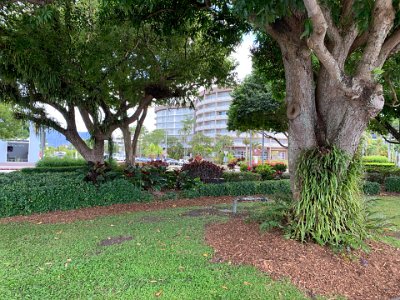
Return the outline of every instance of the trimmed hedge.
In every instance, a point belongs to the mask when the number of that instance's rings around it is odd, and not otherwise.
[[[365,163],[387,163],[389,162],[388,157],[384,156],[376,155],[372,155],[374,156],[363,156],[362,158],[362,162]]]
[[[65,167],[78,166],[82,167],[87,165],[87,162],[83,159],[60,158],[54,157],[46,157],[36,162],[36,167],[49,167],[47,168],[54,167]]]
[[[22,215],[59,210],[67,210],[95,206],[102,206],[117,203],[140,202],[148,201],[153,198],[149,193],[141,191],[125,179],[118,179],[106,182],[98,186],[83,181],[83,175],[75,172],[65,173],[54,173],[28,174],[17,172],[12,173],[0,176],[0,216],[3,217],[17,215]]]
[[[365,179],[369,181],[377,182],[381,184],[383,184],[386,178],[392,176],[400,176],[400,168],[397,167],[392,164],[368,164],[364,166],[365,174]]]
[[[398,176],[390,176],[392,177],[387,177],[385,180],[385,190],[388,192],[400,192],[400,177]]]
[[[268,181],[251,181],[235,182],[231,182],[220,184],[208,184],[202,185],[196,188],[197,189],[186,190],[182,192],[182,196],[186,198],[192,198],[208,196],[240,196],[260,194],[266,194],[266,195],[278,193],[290,193],[290,184],[289,180],[270,180]]]
[[[363,185],[363,191],[365,195],[379,195],[380,191],[380,184],[376,182],[365,181]]]
[[[261,180],[261,176],[260,174],[246,171],[247,172],[224,172],[222,175],[223,179],[224,177],[225,182],[232,182],[251,181],[259,181]]]
[[[40,173],[56,173],[73,172],[77,171],[78,172],[87,172],[89,168],[87,167],[89,166],[66,166],[62,167],[44,167],[28,168],[24,168],[20,170],[23,173],[29,174]]]
[[[371,162],[369,163],[363,163],[364,166],[368,168],[378,167],[379,168],[384,168],[395,167],[395,163],[389,162],[381,163]]]

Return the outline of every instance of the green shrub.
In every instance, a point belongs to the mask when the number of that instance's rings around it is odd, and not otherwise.
[[[89,167],[85,166],[66,166],[64,167],[42,167],[28,168],[24,168],[20,170],[23,173],[29,174],[42,173],[48,173],[55,172],[55,173],[72,172],[77,171],[83,173],[87,171]]]
[[[362,158],[362,162],[365,163],[387,163],[389,162],[388,157],[384,156],[376,155],[374,156],[363,156]]]
[[[400,177],[398,176],[390,176],[392,177],[387,177],[385,180],[385,190],[388,192],[400,192]]]
[[[392,164],[366,164],[368,165],[364,165],[365,176],[364,176],[366,180],[371,181],[377,182],[381,184],[383,184],[385,180],[385,178],[392,176],[400,176],[400,168],[398,168]]]
[[[369,167],[394,167],[395,165],[395,163],[389,162],[370,162],[366,163],[363,163],[364,166]]]
[[[274,174],[276,170],[272,169],[274,168],[268,164],[260,164],[255,167],[255,172],[261,175],[263,181],[264,180],[273,179],[273,174]]]
[[[381,173],[377,172],[367,173],[368,172],[364,173],[364,178],[366,181],[373,182],[380,184],[383,184],[387,176],[390,176],[390,174]]]
[[[284,173],[284,171],[285,173],[287,169],[287,165],[284,163],[278,163],[271,165],[273,169],[273,170]]]
[[[242,161],[244,162],[242,162],[239,164],[240,168],[241,173],[242,172],[246,172],[249,171],[249,167],[246,162]]]
[[[365,195],[379,195],[380,191],[380,184],[376,182],[365,181],[363,185],[363,191]]]
[[[264,195],[279,193],[290,193],[290,184],[288,180],[272,180],[268,181],[255,181],[231,182],[220,184],[203,184],[195,189],[185,190],[182,192],[182,196],[186,198],[193,198],[207,196],[240,196],[260,194],[266,194]]]
[[[243,172],[224,172],[222,175],[223,179],[224,177],[225,182],[231,182],[250,181],[260,181],[261,179],[261,175],[256,173],[245,171]]]
[[[54,157],[46,157],[36,162],[36,167],[61,167],[82,166],[86,166],[87,162],[83,159],[60,158]]]
[[[140,190],[124,179],[118,179],[106,182],[97,186],[83,181],[83,175],[77,172],[26,174],[18,172],[14,172],[0,177],[0,217],[18,215],[22,215],[59,210],[66,210],[92,206],[105,205],[116,203],[139,202],[151,200],[151,195]]]

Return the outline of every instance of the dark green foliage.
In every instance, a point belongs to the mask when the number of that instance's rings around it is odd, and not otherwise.
[[[88,167],[86,166],[63,166],[59,167],[44,167],[26,168],[22,169],[19,171],[26,174],[45,173],[53,172],[57,173],[68,172],[72,172],[77,171],[83,173],[87,171]]]
[[[299,163],[297,168],[298,180],[297,184],[300,188],[300,196],[293,209],[293,220],[290,225],[289,229],[291,237],[301,241],[312,240],[322,245],[328,244],[337,247],[345,245],[356,247],[360,246],[366,235],[364,217],[361,203],[359,178],[360,174],[360,167],[358,162],[351,162],[347,154],[336,148],[319,148],[303,152],[299,159]]]
[[[389,163],[389,161],[387,157],[385,156],[378,155],[375,155],[371,156],[363,156],[362,158],[362,162],[365,163]]]
[[[115,171],[114,172],[110,164],[106,163],[101,163],[97,162],[95,163],[89,162],[89,169],[84,179],[87,182],[92,182],[93,184],[97,184],[102,183],[108,180],[112,180],[122,176],[123,175],[119,172]]]
[[[87,166],[87,162],[83,159],[60,158],[53,157],[46,157],[36,162],[36,167],[45,167],[49,168],[54,167],[68,167],[77,166],[81,167],[83,166]]]
[[[284,173],[282,172],[286,172],[287,168],[287,165],[283,163],[275,163],[277,164],[273,164],[272,167],[275,171],[278,171]]]
[[[208,182],[213,179],[217,178],[220,179],[223,173],[223,168],[222,168],[211,162],[205,160],[201,160],[195,159],[195,160],[188,164],[183,165],[183,166],[180,171],[186,171],[188,176],[192,177],[193,178],[199,178],[203,182]]]
[[[375,182],[379,184],[383,184],[385,180],[386,176],[385,173],[380,173],[376,172],[368,173],[370,172],[364,174],[365,181],[366,180],[370,182]],[[390,176],[389,174],[388,176]]]
[[[193,188],[201,184],[201,180],[198,178],[193,178],[189,176],[188,176],[186,171],[179,171],[181,172],[177,172],[176,184],[176,188],[182,190],[192,189]]]
[[[181,189],[189,189],[194,187],[200,183],[200,180],[187,175],[187,171],[167,170],[168,163],[160,161],[156,161],[148,163],[141,166],[137,165],[133,166],[129,166],[124,169],[124,174],[126,178],[136,186],[142,189],[147,190]]]
[[[397,167],[393,165],[388,165],[385,163],[374,163],[372,164],[364,164],[365,175],[365,179],[369,181],[372,181],[377,182],[383,184],[385,180],[385,178],[392,176],[400,176],[400,168]]]
[[[172,185],[172,188],[176,185],[171,183],[176,181],[176,175],[172,172],[168,174],[166,165],[162,162],[150,162],[152,163],[147,163],[141,166],[137,165],[133,166],[128,166],[124,171],[125,177],[129,179],[134,185],[142,189],[147,190],[159,190],[164,189],[168,187],[168,185]]]
[[[224,172],[222,175],[223,179],[224,177],[225,182],[229,182],[248,181],[260,181],[261,179],[261,175],[256,173],[245,171],[243,172]]]
[[[293,203],[293,199],[291,194],[285,193],[278,193],[272,196],[272,202],[267,202],[264,209],[260,212],[258,212],[251,216],[250,219],[260,223],[260,228],[263,230],[269,230],[275,228],[285,228],[290,221],[291,216],[290,211]]]
[[[235,130],[243,131],[254,130],[265,130],[275,132],[283,132],[287,131],[288,125],[286,114],[286,109],[284,101],[274,99],[271,94],[269,85],[264,79],[254,74],[245,79],[242,84],[235,88],[232,94],[233,100],[228,112],[228,130]]]
[[[377,182],[375,182],[365,181],[363,185],[363,191],[365,195],[379,195],[380,193],[380,184]]]
[[[0,216],[24,215],[28,214],[59,210],[67,210],[100,205],[108,205],[116,203],[141,202],[151,200],[151,195],[141,191],[124,179],[119,179],[106,182],[97,186],[87,182],[84,182],[81,174],[76,172],[29,174],[16,172],[0,176]]]
[[[255,181],[231,182],[220,184],[204,184],[197,187],[195,189],[185,190],[182,193],[183,197],[188,198],[193,198],[205,196],[240,196],[249,195],[264,194],[266,195],[278,193],[286,193],[290,194],[290,184],[288,180],[281,180],[279,181],[272,180],[268,181]]]
[[[385,185],[385,191],[390,192],[400,192],[400,176],[392,176],[386,178],[384,183]]]

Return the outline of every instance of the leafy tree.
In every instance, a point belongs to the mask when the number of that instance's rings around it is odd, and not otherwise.
[[[12,108],[11,106],[0,103],[0,139],[4,139],[27,138],[29,135],[29,127],[27,123],[20,120],[15,119]]]
[[[21,107],[17,117],[31,120],[38,124],[51,127],[64,134],[67,138],[88,161],[103,161],[104,141],[109,139],[114,129],[121,128],[124,135],[128,163],[132,160],[133,148],[136,148],[138,134],[132,137],[128,126],[137,120],[138,127],[142,126],[148,107],[154,102],[183,101],[195,93],[198,87],[227,82],[232,79],[229,74],[234,65],[226,58],[230,50],[220,44],[210,43],[195,23],[185,23],[180,31],[158,32],[159,27],[164,21],[143,17],[129,23],[125,18],[107,18],[97,13],[99,5],[95,2],[80,2],[64,1],[61,6],[51,5],[35,8],[29,7],[26,12],[14,14],[3,24],[4,30],[2,34],[7,37],[1,56],[3,60],[2,76],[2,92],[5,101],[12,101]],[[77,134],[75,121],[76,109],[78,109],[94,141],[93,148],[89,148]],[[43,105],[51,106],[62,114],[68,126],[64,127],[47,113]],[[20,6],[11,5],[10,9]],[[115,13],[107,10],[111,14]]]
[[[181,159],[184,155],[184,148],[182,144],[177,137],[168,137],[168,146],[167,151],[168,157],[175,159]]]
[[[151,132],[150,132],[143,137],[143,143],[144,145],[153,144],[160,145],[164,143],[165,143],[166,135],[166,131],[162,129],[156,129]]]
[[[362,215],[357,197],[356,168],[352,161],[355,155],[361,137],[370,119],[376,116],[382,108],[384,103],[382,85],[378,76],[385,67],[385,63],[395,57],[400,47],[399,23],[396,17],[399,7],[391,1],[323,1],[311,0],[271,1],[235,1],[235,6],[253,26],[269,36],[280,49],[280,53],[275,53],[275,61],[282,62],[285,72],[287,115],[289,122],[289,167],[294,174],[292,181],[294,196],[297,201],[291,231],[292,236],[301,240],[312,239],[322,244],[327,243],[336,245],[365,237]],[[275,65],[269,57],[264,67],[272,76]],[[318,215],[309,216],[306,211],[318,211]]]
[[[229,136],[225,135],[218,135],[215,137],[213,151],[215,153],[215,157],[216,163],[223,164],[225,155],[224,151],[231,151],[233,146],[233,138]]]
[[[182,127],[179,131],[180,136],[181,134],[181,139],[184,149],[183,157],[186,157],[188,152],[187,153],[188,148],[187,150],[188,141],[190,136],[193,135],[193,131],[195,122],[194,118],[186,118],[186,119],[182,121]]]
[[[144,149],[144,154],[147,156],[153,158],[151,159],[159,158],[162,154],[163,150],[161,146],[153,143],[149,143],[151,144],[146,145]]]
[[[228,129],[243,132],[250,130],[255,130],[262,131],[265,137],[274,139],[282,146],[286,148],[281,142],[272,135],[267,132],[279,133],[280,132],[285,133],[288,129],[288,120],[286,116],[286,106],[282,98],[278,100],[274,98],[271,92],[271,86],[272,82],[266,81],[269,79],[264,77],[261,72],[254,72],[245,78],[243,82],[235,88],[231,95],[233,100],[228,112]]]
[[[210,156],[213,150],[212,144],[213,140],[209,137],[201,133],[195,133],[189,143],[193,156],[200,155],[204,158],[206,158]]]

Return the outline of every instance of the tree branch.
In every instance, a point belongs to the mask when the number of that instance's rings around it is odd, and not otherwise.
[[[19,119],[23,119],[31,121],[36,124],[41,126],[50,127],[64,135],[65,135],[66,131],[57,121],[50,119],[46,116],[46,113],[42,110],[37,109],[37,111],[33,110],[29,112],[19,111],[15,113],[16,118]]]
[[[400,142],[398,141],[389,140],[387,137],[383,136],[382,136],[385,141],[391,144],[400,144]]]
[[[387,36],[393,25],[395,14],[394,9],[392,4],[392,0],[376,0],[373,15],[372,27],[371,27],[368,39],[367,44],[364,51],[363,56],[359,64],[356,77],[367,80],[371,80],[372,76],[372,72],[378,65],[378,57],[380,53],[385,40]]]
[[[326,33],[327,33],[328,25],[321,8],[316,0],[303,0],[307,10],[308,16],[311,18],[313,26],[313,33],[307,41],[309,48],[313,50],[316,55],[329,74],[336,82],[342,90],[343,90],[348,94],[353,94],[352,88],[347,85],[347,81],[344,72],[340,67],[337,61],[329,51],[326,46],[324,41]]]
[[[90,115],[88,111],[84,108],[83,107],[79,107],[79,111],[81,115],[87,129],[90,133],[93,133],[94,129],[94,125],[91,119],[90,120]]]
[[[282,147],[286,149],[288,149],[288,146],[287,146],[280,142],[280,140],[273,136],[266,133],[267,132],[262,132],[264,135],[264,137],[273,139],[274,140]]]
[[[393,32],[385,41],[383,45],[380,53],[378,59],[378,64],[377,62],[378,67],[382,67],[386,60],[392,55],[398,52],[400,49],[399,44],[400,46],[400,28],[399,28]]]

